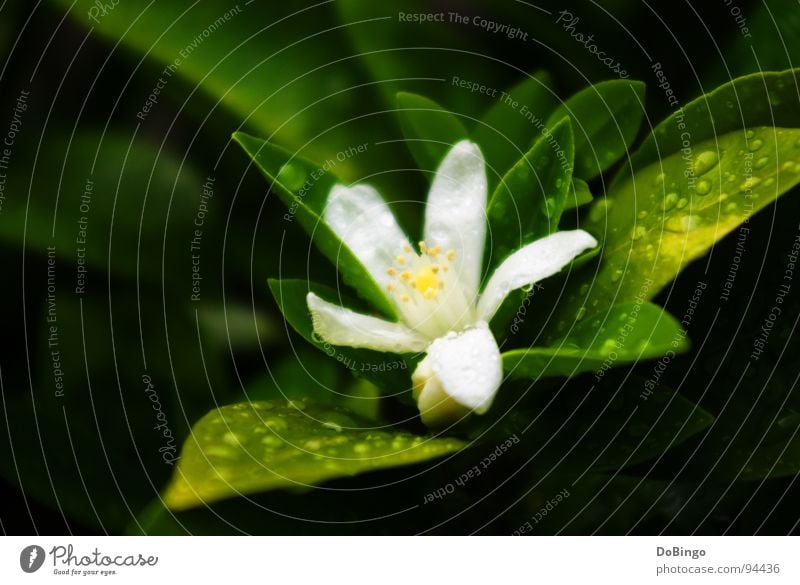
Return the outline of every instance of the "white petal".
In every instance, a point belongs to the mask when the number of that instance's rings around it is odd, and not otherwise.
[[[478,304],[478,315],[488,322],[511,291],[521,287],[535,283],[557,273],[581,253],[596,246],[597,242],[591,235],[582,230],[555,232],[554,233],[525,246],[507,258],[496,270],[485,287]]]
[[[476,298],[480,280],[486,228],[487,180],[483,156],[477,145],[466,140],[455,144],[437,170],[427,202],[424,241],[431,247],[440,245],[444,251],[453,250],[455,254],[455,267],[465,290],[471,298]]]
[[[355,255],[377,283],[382,286],[386,285],[390,278],[387,274],[387,269],[392,266],[397,255],[401,253],[404,245],[409,245],[408,239],[398,224],[390,209],[377,191],[371,186],[362,184],[349,187],[336,184],[329,195],[323,215],[324,220]]]
[[[423,351],[431,341],[400,323],[394,323],[378,318],[357,313],[349,309],[327,302],[310,291],[307,296],[307,304],[311,312],[314,332],[325,341],[333,345],[346,346],[357,348],[366,348],[384,352],[401,353],[409,353]]]
[[[459,334],[450,334],[434,341],[427,350],[427,355],[418,366],[413,377],[416,389],[424,383],[418,397],[418,404],[426,422],[432,418],[426,411],[441,405],[445,400],[442,393],[460,405],[479,414],[485,413],[489,409],[502,380],[502,369],[499,349],[493,336],[485,323],[481,322],[475,328],[469,329]]]

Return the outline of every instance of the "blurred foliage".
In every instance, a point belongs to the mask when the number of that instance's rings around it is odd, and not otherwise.
[[[798,228],[795,176],[780,167],[797,158],[787,129],[779,134],[756,126],[797,126],[796,76],[755,77],[689,106],[690,101],[739,75],[798,66],[800,34],[796,2],[738,1],[750,36],[726,7],[714,3],[554,2],[393,2],[273,3],[120,3],[95,23],[87,18],[91,0],[52,0],[32,7],[13,1],[0,8],[0,48],[8,57],[0,79],[0,136],[5,134],[21,89],[32,93],[12,155],[0,218],[0,250],[5,277],[0,314],[6,336],[0,360],[3,529],[10,532],[211,533],[510,533],[530,523],[529,533],[784,533],[796,529],[800,430],[795,328],[800,299],[792,286],[781,303],[782,314],[758,359],[749,359],[775,306]],[[648,88],[641,139],[675,110],[661,85],[664,79],[684,107],[698,154],[718,135],[723,148],[709,193],[673,198],[672,186],[651,186],[660,173],[679,175],[681,142],[672,116],[644,143],[631,162],[615,157],[569,183],[561,226],[589,225],[619,245],[614,264],[591,260],[537,289],[518,335],[504,335],[517,346],[579,333],[599,341],[587,303],[612,297],[610,317],[649,272],[647,245],[659,250],[668,236],[686,243],[686,253],[667,266],[658,258],[661,292],[648,292],[687,328],[693,350],[664,362],[638,362],[604,375],[508,383],[489,417],[474,420],[458,437],[478,444],[447,459],[335,479],[301,495],[283,490],[220,501],[203,508],[171,513],[160,500],[171,473],[159,411],[179,446],[197,420],[221,406],[249,400],[284,401],[311,395],[325,408],[338,403],[369,421],[389,421],[408,433],[423,433],[409,405],[385,396],[387,375],[370,372],[355,380],[350,362],[331,360],[289,329],[268,289],[267,277],[337,284],[336,272],[295,222],[286,222],[278,194],[229,138],[240,130],[320,164],[330,160],[343,180],[369,180],[397,205],[402,222],[414,234],[429,175],[418,171],[406,139],[439,131],[430,119],[408,120],[422,100],[432,100],[487,149],[493,185],[531,149],[541,133],[520,114],[522,104],[540,120],[559,121],[564,98],[616,75],[570,33],[586,34]],[[771,159],[756,171],[761,196],[748,217],[745,250],[740,250],[739,208],[724,229],[693,242],[680,233],[650,229],[637,238],[641,211],[669,217],[710,214],[726,193],[724,171],[740,176],[741,155],[758,138]],[[524,43],[467,23],[400,23],[397,12],[442,12],[516,25],[530,36]],[[208,177],[215,183],[202,230],[201,301],[191,300],[193,225]],[[49,247],[55,245],[55,309],[63,396],[56,395],[47,286]],[[79,217],[87,214],[86,293],[76,295]],[[611,283],[621,262],[625,274],[612,289],[579,291],[600,269]],[[522,439],[483,470],[480,463],[513,435]],[[639,113],[624,116],[626,146],[634,137]],[[287,297],[299,327],[303,290]],[[582,210],[571,205],[572,188],[595,203]],[[89,178],[94,182],[88,214],[79,207]],[[340,161],[336,155],[366,142],[366,151]],[[563,491],[570,493],[542,517],[536,514]],[[455,481],[475,465],[483,472],[461,485]],[[425,498],[450,484],[453,492],[428,504]],[[407,365],[393,389],[407,395]],[[521,104],[515,109],[498,100],[501,89]],[[738,267],[733,288],[724,288],[735,257]]]

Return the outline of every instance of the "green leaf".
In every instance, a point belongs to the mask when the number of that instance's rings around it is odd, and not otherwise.
[[[353,144],[376,124],[376,117],[361,117],[363,105],[374,101],[374,88],[367,84],[354,62],[345,31],[335,25],[335,8],[326,2],[300,6],[295,4],[274,2],[211,3],[178,1],[156,6],[119,2],[96,22],[86,17],[95,6],[95,0],[55,0],[80,25],[134,53],[139,58],[148,58],[156,66],[138,69],[134,72],[141,98],[130,113],[132,120],[140,112],[142,126],[159,126],[158,114],[170,115],[165,103],[171,96],[178,105],[217,117],[216,108],[226,110],[256,133],[293,148],[307,148],[306,156],[320,160],[340,150],[343,144]],[[143,106],[149,93],[159,90],[156,101],[145,113]],[[347,176],[356,159],[350,158],[340,164],[342,176]],[[361,23],[361,27],[370,28],[370,23]],[[378,154],[367,151],[363,157]],[[305,31],[301,39],[296,31]]]
[[[551,127],[565,116],[571,116],[575,133],[575,175],[585,180],[590,180],[607,169],[624,155],[636,136],[644,115],[645,84],[639,81],[613,80],[599,83],[584,89],[567,100],[549,116],[547,125]]]
[[[597,379],[601,379],[609,368],[662,356],[670,352],[678,353],[687,350],[689,346],[685,334],[677,320],[660,307],[648,302],[616,305],[601,313],[585,318],[585,309],[575,317],[579,321],[564,339],[549,347],[536,347],[509,351],[502,354],[504,371],[512,378],[537,378],[559,376],[571,377],[584,372],[594,371]]]
[[[546,416],[535,423],[530,440],[539,442],[542,454],[533,461],[540,469],[550,469],[548,464],[574,469],[619,470],[656,457],[712,425],[714,417],[673,390],[654,381],[628,375],[625,380],[614,379],[605,384],[593,384],[588,390],[584,387],[571,392],[559,393],[545,409]]]
[[[507,91],[494,97],[495,103],[477,124],[473,133],[473,139],[481,146],[486,160],[490,185],[496,184],[495,177],[501,177],[519,160],[541,133],[535,126],[531,119],[545,120],[556,106],[556,98],[552,88],[552,77],[546,71],[537,71],[531,75],[527,75],[522,81]]]
[[[549,135],[540,137],[533,146],[503,177],[491,197],[487,209],[490,236],[487,241],[487,254],[491,253],[491,262],[496,264],[524,245],[558,230],[558,225],[569,191],[574,150],[572,129],[569,118],[565,118],[553,127]]]
[[[356,375],[377,384],[383,392],[410,396],[410,373],[416,365],[410,356],[387,354],[369,350],[335,346],[330,345],[314,334],[312,320],[306,302],[306,296],[310,290],[327,301],[353,308],[355,304],[349,299],[343,298],[341,293],[329,287],[300,280],[287,279],[281,280],[269,279],[269,287],[280,309],[287,321],[302,337]]]
[[[661,122],[645,140],[632,158],[634,169],[650,164],[682,150],[687,145],[683,143],[688,139],[695,152],[700,152],[699,143],[729,133],[741,134],[743,128],[763,126],[768,127],[800,127],[800,97],[798,89],[797,69],[779,72],[756,73],[733,80],[694,100]]]
[[[330,160],[321,167],[257,138],[241,133],[235,133],[233,137],[242,147],[261,171],[270,180],[270,190],[277,194],[289,211],[282,218],[289,223],[296,218],[326,257],[336,266],[347,283],[386,315],[396,316],[396,309],[384,292],[353,253],[323,221],[322,216],[329,192],[338,181],[332,172]]]
[[[706,254],[713,244],[784,193],[800,182],[800,129],[770,128],[761,127],[722,135],[716,139],[695,144],[694,155],[687,161],[682,153],[676,153],[655,164],[637,170],[632,178],[618,185],[611,195],[596,202],[590,211],[588,221],[580,226],[605,242],[600,266],[587,267],[580,275],[586,288],[591,287],[585,295],[579,292],[580,280],[573,281],[559,306],[561,316],[569,321],[583,306],[600,308],[610,304],[630,301],[639,296],[650,299],[674,279],[690,262]]]
[[[351,476],[375,470],[418,463],[455,452],[465,447],[465,443],[457,439],[420,436],[398,431],[376,430],[342,409],[320,407],[309,401],[295,401],[289,402],[265,401],[231,405],[212,411],[198,422],[183,447],[182,455],[175,473],[164,494],[166,505],[173,510],[183,510],[228,498],[278,489],[302,489],[336,478]]]
[[[593,200],[593,196],[589,187],[586,182],[576,177],[573,177],[571,186],[565,205],[565,210],[577,208],[592,202]]]
[[[467,131],[457,117],[432,100],[414,93],[399,92],[396,98],[401,127],[409,149],[421,170],[434,173],[450,148],[459,141],[468,137]],[[431,179],[433,175],[431,174],[426,178]]]

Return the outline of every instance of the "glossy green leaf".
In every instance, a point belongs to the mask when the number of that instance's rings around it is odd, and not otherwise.
[[[589,291],[584,295],[580,291],[580,281],[570,286],[567,296],[560,300],[559,311],[567,320],[583,307],[600,307],[633,300],[639,296],[650,299],[674,279],[690,262],[704,255],[715,242],[732,231],[761,209],[800,182],[800,129],[760,128],[722,135],[718,139],[696,144],[688,161],[682,153],[676,153],[655,164],[636,171],[633,179],[620,184],[608,197],[598,200],[591,209],[588,221],[581,226],[604,242],[603,257],[598,270],[589,267],[580,275]]]
[[[573,177],[571,187],[566,198],[565,209],[570,209],[577,208],[592,202],[593,200],[593,196],[589,187],[586,182],[576,177]]]
[[[584,372],[594,372],[597,379],[603,378],[609,368],[662,356],[670,352],[679,353],[688,349],[689,345],[685,334],[677,320],[659,306],[645,301],[638,303],[628,303],[614,306],[606,311],[587,317],[585,308],[575,316],[578,321],[564,339],[552,346],[513,350],[502,354],[504,370],[511,378],[538,378],[558,376],[571,377]]]
[[[379,386],[384,393],[402,394],[410,398],[410,374],[416,365],[410,356],[406,356],[382,353],[370,350],[330,345],[314,333],[312,320],[306,302],[306,297],[309,291],[332,303],[340,304],[361,312],[368,312],[363,309],[356,308],[351,300],[343,297],[342,293],[329,287],[300,280],[287,279],[283,280],[271,279],[268,285],[286,320],[302,337],[356,375],[371,381]]]
[[[458,451],[466,445],[458,439],[417,436],[401,431],[377,430],[342,409],[321,407],[309,401],[264,401],[231,405],[212,411],[197,423],[185,444],[175,473],[164,494],[165,503],[173,510],[183,510],[228,498],[278,489],[303,489],[336,478],[352,476],[370,471],[418,463]]]
[[[318,247],[337,268],[346,282],[362,296],[387,315],[396,315],[396,310],[383,291],[352,252],[322,220],[322,216],[327,198],[337,179],[331,170],[334,165],[330,160],[323,165],[316,165],[257,138],[237,132],[234,137],[270,182],[270,190],[277,194],[288,210],[283,216],[284,221],[291,222],[296,219],[311,236]]]
[[[550,115],[547,125],[552,126],[567,114],[572,118],[575,135],[575,175],[585,180],[590,180],[607,169],[624,155],[636,137],[644,115],[645,84],[637,81],[621,80],[614,80],[599,83],[582,90],[568,99]]]
[[[632,158],[634,169],[650,164],[682,150],[688,145],[698,154],[701,150],[700,143],[728,133],[742,133],[744,127],[800,127],[800,95],[798,91],[799,83],[796,69],[779,72],[757,73],[738,78],[717,88],[713,91],[692,101],[657,125]]]
[[[272,2],[209,3],[180,0],[156,5],[120,2],[95,21],[86,16],[95,8],[95,0],[56,0],[79,25],[91,28],[93,37],[101,36],[135,54],[134,62],[146,57],[155,66],[136,73],[141,79],[131,118],[134,122],[139,113],[142,126],[158,125],[158,113],[170,114],[165,103],[171,95],[184,108],[189,101],[202,97],[211,103],[197,106],[214,121],[216,107],[227,111],[257,134],[293,148],[303,148],[306,156],[321,160],[360,139],[376,121],[375,117],[360,117],[362,106],[374,98],[374,90],[363,78],[354,62],[345,31],[335,23],[335,8],[328,3],[303,4]],[[350,158],[341,163],[341,175],[350,177],[350,167],[361,160]],[[155,103],[144,111],[148,95],[156,90]],[[115,46],[114,58],[126,56]],[[352,25],[369,28],[369,23]]]
[[[496,264],[524,245],[558,230],[558,224],[569,192],[574,151],[572,130],[569,118],[565,118],[554,126],[549,134],[538,139],[530,150],[504,175],[490,198],[487,209],[489,225],[489,237],[487,241],[487,253],[491,253],[491,263]]]
[[[524,154],[541,135],[541,130],[536,128],[534,120],[542,121],[546,119],[556,106],[557,101],[552,88],[553,84],[551,76],[546,71],[538,71],[525,77],[521,82],[504,92],[497,92],[493,97],[495,103],[477,123],[472,134],[473,138],[482,148],[486,161],[490,185],[494,185]]]
[[[408,147],[421,170],[434,173],[451,147],[459,141],[469,136],[459,118],[432,100],[420,95],[400,91],[396,96],[398,116]],[[432,179],[433,175],[429,174],[427,178]]]

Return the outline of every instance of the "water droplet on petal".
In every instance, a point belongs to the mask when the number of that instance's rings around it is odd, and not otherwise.
[[[755,161],[754,166],[754,168],[759,169],[760,169],[766,166],[769,160],[768,157],[760,157],[759,159]]]
[[[749,143],[748,150],[749,148],[750,152],[754,152],[760,149],[763,145],[763,141],[760,139],[756,139]]]
[[[575,316],[575,321],[579,321],[585,317],[587,311],[585,307],[580,307],[576,313]]]
[[[671,192],[666,195],[663,203],[663,207],[665,211],[672,209],[676,204],[679,198],[678,194],[674,192]]]
[[[623,270],[619,269],[615,269],[612,273],[610,278],[612,282],[616,282],[619,281],[623,274]]]
[[[677,208],[681,209],[685,207],[688,203],[688,199],[686,198],[680,198],[676,204]]]

